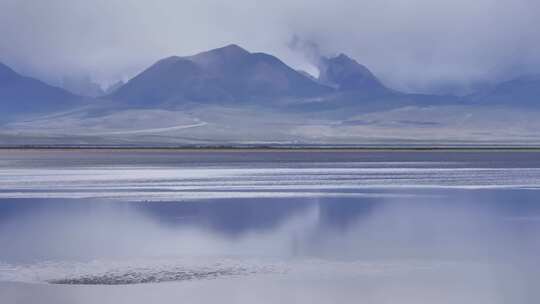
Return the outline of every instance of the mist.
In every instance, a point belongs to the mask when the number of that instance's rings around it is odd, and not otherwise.
[[[188,0],[182,2],[167,0],[150,3],[132,0],[63,1],[59,0],[40,2],[25,0],[1,0],[0,5],[0,34],[0,62],[13,66],[19,72],[59,84],[64,77],[89,77],[104,86],[133,76],[157,60],[169,55],[188,55],[234,42],[252,51],[267,52],[276,55],[292,66],[316,74],[316,70],[307,54],[291,46],[291,40],[298,37],[309,44],[317,46],[323,56],[345,52],[368,67],[390,87],[409,92],[441,92],[464,93],[494,82],[540,72],[539,32],[540,4],[534,0],[431,1],[427,0],[350,1],[303,0],[285,1],[244,1],[224,2],[211,0],[199,1]]]

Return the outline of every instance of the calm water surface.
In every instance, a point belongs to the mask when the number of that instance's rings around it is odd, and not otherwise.
[[[1,151],[0,156],[0,292],[8,303],[145,303],[149,302],[174,303],[183,300],[193,303],[212,303],[218,300],[237,303],[348,303],[534,303],[540,298],[537,283],[540,278],[540,153],[530,152],[179,152],[134,151]]]

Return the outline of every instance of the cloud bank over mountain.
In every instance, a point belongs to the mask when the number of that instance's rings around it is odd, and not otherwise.
[[[62,1],[1,0],[0,5],[0,22],[10,26],[0,26],[0,61],[13,67],[19,72],[59,85],[65,76],[90,76],[94,80],[106,85],[133,76],[160,58],[176,54],[191,54],[234,42],[252,50],[273,53],[295,68],[317,72],[311,60],[289,44],[296,37],[318,46],[322,55],[335,55],[339,52],[347,53],[372,70],[386,86],[410,92],[463,93],[496,81],[508,80],[523,75],[540,73],[540,3],[535,0],[478,0],[473,2],[464,0],[446,1],[420,0],[356,1],[335,0],[249,1],[186,0],[182,1],[164,0],[156,2],[129,0]]]
[[[540,112],[540,77],[524,77],[509,81],[465,97],[405,93],[389,89],[366,67],[344,54],[319,59],[320,75],[316,78],[288,66],[275,56],[263,53],[253,53],[234,44],[189,56],[163,58],[126,83],[100,98],[84,98],[17,73],[6,66],[0,65],[0,146],[37,145],[70,145],[79,146],[112,145],[130,146],[195,145],[209,146],[224,145],[327,145],[331,146],[388,144],[395,145],[500,145],[538,145],[540,141],[538,116]]]

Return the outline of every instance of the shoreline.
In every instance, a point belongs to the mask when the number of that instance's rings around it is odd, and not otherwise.
[[[79,151],[92,152],[179,152],[201,152],[205,153],[218,152],[288,152],[349,152],[353,153],[368,152],[540,152],[540,146],[433,146],[354,146],[349,147],[337,146],[286,146],[282,147],[278,146],[180,146],[176,147],[160,146],[0,146],[0,152],[11,151],[50,151],[75,152]]]

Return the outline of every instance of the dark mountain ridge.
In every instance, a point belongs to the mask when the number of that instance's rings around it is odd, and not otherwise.
[[[506,81],[496,85],[488,89],[478,92],[467,97],[472,102],[476,104],[503,105],[519,107],[540,107],[540,75],[529,75],[516,78],[512,80]]]
[[[368,68],[358,63],[358,62],[344,54],[341,54],[335,57],[322,57],[319,63],[319,69],[320,73],[319,77],[319,81],[335,88],[340,91],[385,91],[385,90],[389,91],[374,75]]]
[[[251,53],[235,45],[230,45],[225,47],[186,57],[173,56],[159,61],[138,75],[116,91],[110,98],[141,106],[163,105],[168,106],[187,101],[200,102],[240,102],[269,101],[287,98],[304,98],[315,97],[332,93],[333,89],[315,82],[291,68],[274,56],[262,53]]]
[[[353,59],[343,54],[335,57],[321,58],[319,66],[320,74],[317,79],[304,72],[293,69],[274,56],[263,53],[253,53],[233,44],[224,47],[185,57],[173,56],[160,60],[125,84],[107,98],[127,107],[158,108],[173,108],[187,104],[211,103],[228,104],[247,104],[260,106],[285,107],[292,110],[309,111],[356,107],[356,111],[381,109],[414,104],[423,104],[431,100],[436,104],[442,102],[461,102],[460,98],[449,96],[438,96],[401,93],[387,88],[370,70]]]
[[[540,104],[540,77],[523,77],[502,83],[487,90],[465,97],[402,93],[388,88],[365,66],[343,54],[333,57],[321,58],[319,66],[320,73],[318,79],[302,71],[296,71],[274,56],[263,53],[253,53],[233,44],[224,47],[185,57],[173,56],[160,60],[123,85],[116,86],[108,96],[98,99],[84,98],[29,77],[23,77],[7,66],[0,64],[0,120],[4,121],[27,117],[37,114],[47,114],[92,104],[92,113],[122,109],[177,109],[187,105],[195,107],[206,104],[222,104],[240,106],[250,105],[268,107],[277,110],[300,112],[324,111],[329,115],[330,111],[339,112],[345,115],[409,106],[458,105],[499,105],[538,108]]]
[[[17,117],[51,112],[69,108],[81,103],[82,98],[57,87],[51,86],[33,78],[22,76],[7,66],[0,63],[0,109],[1,113],[0,120],[5,120]]]

